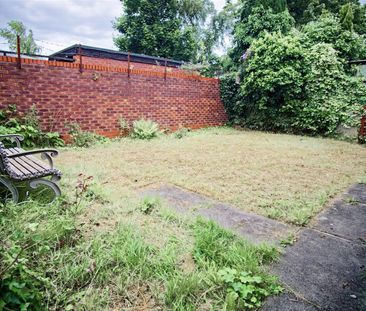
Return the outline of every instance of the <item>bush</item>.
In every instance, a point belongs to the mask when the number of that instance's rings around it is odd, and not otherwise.
[[[64,144],[63,140],[60,137],[59,133],[55,132],[43,132],[40,127],[38,114],[35,105],[32,106],[27,113],[23,116],[19,113],[18,113],[16,105],[9,105],[7,108],[0,110],[0,135],[11,134],[21,134],[24,138],[22,145],[26,147],[33,147],[37,146],[44,147],[48,146],[55,147],[63,146]]]
[[[291,111],[294,115],[291,127],[305,133],[329,135],[336,133],[337,128],[342,125],[354,127],[359,125],[363,105],[366,104],[366,88],[363,82],[358,78],[346,75],[344,69],[343,64],[337,56],[337,52],[330,44],[320,43],[313,46],[307,53],[307,72],[304,83],[305,87],[306,100],[292,103],[287,103],[283,110]]]
[[[340,19],[329,13],[325,13],[316,20],[311,22],[304,26],[302,32],[309,47],[319,43],[326,43],[330,44],[339,52],[339,56],[347,60],[364,58],[366,55],[366,48],[364,38],[355,32],[353,31],[346,30],[341,26]]]
[[[133,138],[144,139],[151,139],[158,136],[159,132],[159,125],[151,120],[140,119],[133,122],[132,136]]]
[[[240,104],[241,97],[240,96],[240,84],[236,82],[238,74],[235,72],[224,75],[220,79],[220,89],[221,99],[223,103],[230,122],[233,123],[239,118],[240,111],[237,111],[237,108]]]
[[[243,82],[241,86],[240,100],[234,104],[233,110],[241,119],[242,123],[251,128],[298,133],[329,135],[334,133],[339,125],[353,125],[359,121],[362,106],[366,104],[365,87],[360,79],[347,76],[343,63],[337,55],[337,51],[329,44],[321,43],[309,48],[298,32],[294,32],[286,37],[279,33],[267,34],[262,38],[254,41],[250,49],[250,53],[243,67]]]
[[[89,147],[97,143],[103,143],[108,141],[109,140],[105,137],[92,132],[84,131],[82,131],[79,124],[77,123],[72,123],[68,125],[69,129],[69,134],[71,135],[73,144],[74,145],[78,147]]]

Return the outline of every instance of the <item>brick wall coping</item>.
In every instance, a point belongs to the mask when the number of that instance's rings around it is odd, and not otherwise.
[[[175,72],[162,72],[142,69],[138,69],[130,68],[130,74],[149,76],[156,76],[165,77],[176,78],[197,80],[201,80],[220,81],[216,78],[212,78],[204,77],[199,75],[179,73]],[[72,63],[55,61],[39,60],[37,59],[21,58],[21,63],[26,64],[32,64],[49,66],[56,67],[61,67],[79,69],[81,64],[77,63]],[[105,71],[110,72],[115,72],[128,73],[128,68],[122,67],[106,66],[86,64],[82,64],[82,69],[89,70]],[[0,62],[17,63],[18,61],[18,57],[4,56],[0,56]]]

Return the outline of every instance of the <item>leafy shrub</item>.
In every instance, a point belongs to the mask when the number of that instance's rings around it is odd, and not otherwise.
[[[220,89],[221,99],[223,103],[230,122],[235,122],[238,118],[240,112],[237,111],[237,107],[240,106],[240,85],[237,81],[238,74],[235,72],[221,76],[220,81]]]
[[[158,136],[159,132],[159,127],[157,123],[150,120],[141,119],[133,122],[132,136],[133,138],[144,139],[151,139]]]
[[[49,146],[57,147],[65,145],[63,141],[60,137],[59,133],[55,132],[43,132],[40,127],[38,114],[35,105],[32,106],[27,113],[23,116],[19,113],[17,111],[16,105],[9,105],[7,108],[0,110],[0,135],[9,134],[21,134],[24,138],[22,145],[26,147],[31,147],[40,146],[42,147]]]
[[[78,147],[89,147],[97,143],[103,143],[109,141],[106,137],[99,135],[95,133],[81,130],[80,125],[77,123],[72,123],[68,125],[69,129],[69,134],[71,135],[73,144],[74,145]]]
[[[331,44],[333,48],[339,51],[339,56],[347,60],[364,58],[366,55],[366,48],[364,38],[355,32],[353,31],[345,30],[342,26],[339,18],[329,13],[323,13],[318,19],[307,24],[303,27],[302,32],[303,33],[305,42],[310,46],[320,43],[326,43]]]
[[[279,33],[267,34],[262,38],[254,41],[250,49],[250,54],[243,66],[243,82],[241,86],[241,100],[235,104],[235,108],[245,125],[252,128],[300,133],[329,135],[334,133],[339,125],[353,125],[359,121],[362,106],[366,104],[365,87],[360,79],[347,76],[342,62],[337,56],[337,51],[329,44],[321,43],[309,48],[304,43],[299,33],[295,32],[285,37]]]
[[[283,109],[293,113],[294,115],[291,127],[305,133],[330,135],[328,134],[334,134],[340,125],[353,126],[359,126],[359,122],[362,111],[363,104],[366,104],[366,88],[361,79],[355,77],[351,77],[345,74],[343,64],[337,56],[337,51],[335,51],[331,45],[323,43],[319,43],[310,48],[306,54],[307,66],[307,72],[304,82],[306,99],[304,101],[288,102]]]

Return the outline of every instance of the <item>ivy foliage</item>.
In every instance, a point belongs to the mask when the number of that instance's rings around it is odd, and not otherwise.
[[[354,31],[344,28],[339,18],[329,13],[325,13],[315,21],[313,21],[304,26],[302,32],[306,38],[307,43],[311,46],[318,43],[327,43],[332,44],[335,49],[339,52],[339,56],[347,60],[357,59],[366,57],[366,53],[365,38]],[[347,28],[352,28],[352,24],[347,23]]]
[[[348,2],[336,1],[289,1],[289,11],[276,1],[268,2],[264,0],[241,0],[240,15],[234,30],[234,47],[230,54],[233,65],[231,73],[221,78],[221,95],[231,122],[258,129],[315,135],[331,135],[336,133],[339,126],[358,126],[362,111],[362,106],[366,105],[366,87],[361,79],[352,76],[353,68],[347,63],[351,59],[366,58],[366,49],[364,31],[356,32],[362,23],[359,14],[362,7],[355,1]],[[327,9],[330,3],[337,4],[337,9]],[[294,14],[294,2],[296,2],[300,11]],[[308,22],[303,24],[302,19],[311,14]],[[295,24],[303,26],[295,28]]]
[[[243,81],[238,92],[233,98],[240,98],[232,109],[245,125],[252,128],[299,133],[328,135],[334,133],[339,125],[352,125],[359,120],[362,105],[366,105],[366,89],[361,80],[355,77],[351,77],[346,74],[342,60],[337,55],[337,51],[328,43],[319,43],[308,48],[309,43],[304,44],[302,34],[294,32],[288,35],[283,35],[279,33],[267,33],[261,38],[253,42],[250,49],[250,53],[242,67]]]
[[[220,81],[220,90],[221,98],[228,116],[230,123],[240,123],[240,118],[242,110],[241,101],[240,90],[240,86],[237,82],[238,75],[234,71],[221,76]]]

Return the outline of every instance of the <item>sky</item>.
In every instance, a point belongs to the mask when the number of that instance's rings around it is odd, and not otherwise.
[[[74,44],[81,44],[104,48],[115,49],[112,37],[117,34],[113,30],[112,23],[115,18],[121,15],[122,11],[122,7],[119,0],[0,0],[0,27],[5,27],[7,22],[11,20],[17,20],[21,21],[29,28],[33,30],[37,45],[42,47],[42,54],[48,55]],[[213,0],[217,10],[221,9],[225,5],[225,0]],[[0,37],[0,50],[6,50],[7,46],[6,41]]]

